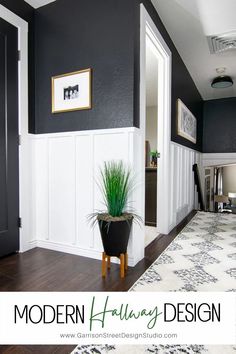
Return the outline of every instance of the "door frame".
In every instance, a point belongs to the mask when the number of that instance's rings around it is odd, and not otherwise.
[[[143,205],[145,205],[145,146],[146,124],[146,38],[147,35],[151,40],[155,47],[158,60],[158,98],[157,102],[158,112],[158,130],[157,134],[158,146],[158,151],[160,154],[160,158],[158,159],[157,178],[157,232],[164,234],[170,233],[169,216],[170,184],[170,152],[171,130],[171,82],[172,56],[171,52],[143,4],[141,4],[141,18],[140,41],[140,126],[142,138],[142,144],[143,148],[142,157],[143,174],[142,172],[143,188]]]
[[[31,163],[31,144],[30,135],[28,132],[28,23],[24,20],[0,4],[0,18],[14,26],[18,29],[18,49],[20,52],[20,59],[18,63],[18,126],[21,143],[19,147],[19,215],[22,219],[22,226],[19,231],[20,252],[23,252],[34,247],[33,242],[31,245],[30,241],[33,237],[32,226],[33,225],[32,218],[32,200]]]

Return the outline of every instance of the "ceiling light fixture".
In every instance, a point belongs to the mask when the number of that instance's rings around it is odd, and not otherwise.
[[[233,85],[233,81],[231,77],[229,76],[220,76],[215,78],[214,78],[211,84],[212,88],[222,88],[220,89],[231,87]]]
[[[222,68],[224,67],[220,68],[217,68],[216,71],[220,76],[214,78],[211,84],[212,88],[221,88],[219,89],[227,88],[231,87],[233,85],[233,81],[231,77],[227,75],[224,74],[226,70],[226,68]]]

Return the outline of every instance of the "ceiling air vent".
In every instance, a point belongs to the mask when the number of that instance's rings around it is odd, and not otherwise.
[[[232,32],[225,33],[217,36],[213,36],[207,37],[210,50],[211,54],[215,54],[224,52],[229,51],[236,50],[236,31],[230,31]]]

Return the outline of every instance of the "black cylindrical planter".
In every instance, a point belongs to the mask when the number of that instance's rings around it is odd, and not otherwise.
[[[127,249],[133,218],[126,220],[116,221],[112,221],[106,222],[108,221],[99,220],[99,226],[103,245],[106,255],[119,257],[121,254],[125,254],[127,251]]]

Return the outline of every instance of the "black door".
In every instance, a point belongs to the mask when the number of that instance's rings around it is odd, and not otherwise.
[[[19,180],[18,147],[18,56],[17,29],[13,26],[1,19],[0,20],[0,257],[14,252],[19,250],[19,230],[18,226],[19,208]]]

